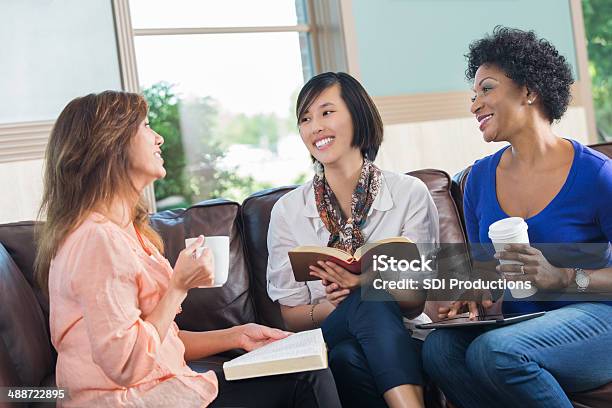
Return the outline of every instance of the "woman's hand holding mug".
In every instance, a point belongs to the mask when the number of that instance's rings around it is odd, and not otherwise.
[[[212,286],[214,283],[214,261],[212,253],[209,248],[203,248],[201,254],[199,253],[205,239],[201,234],[197,239],[181,251],[176,262],[170,284],[176,288],[185,292],[192,288],[204,286]]]
[[[549,263],[540,250],[527,244],[507,244],[502,251],[496,253],[495,258],[502,260],[519,262],[521,264],[501,264],[497,266],[497,270],[505,275],[507,280],[522,281],[531,281],[536,288],[547,290],[562,290],[571,285],[573,269],[555,267]]]

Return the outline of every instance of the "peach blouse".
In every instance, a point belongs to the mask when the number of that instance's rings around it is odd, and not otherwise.
[[[62,406],[128,406],[132,407],[179,406],[207,406],[217,396],[218,384],[214,372],[196,373],[187,366],[184,357],[184,346],[179,337],[176,323],[172,323],[162,343],[155,327],[143,319],[155,308],[167,288],[173,271],[167,260],[147,241],[148,246],[153,252],[152,256],[147,255],[136,239],[101,215],[94,213],[69,235],[51,262],[49,276],[51,340],[58,353],[56,373],[57,386],[68,389],[69,398]]]

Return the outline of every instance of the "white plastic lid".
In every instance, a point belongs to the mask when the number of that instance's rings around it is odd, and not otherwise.
[[[491,239],[495,238],[500,239],[508,238],[521,233],[527,230],[528,226],[524,219],[520,217],[511,217],[499,220],[490,225],[488,232],[488,234]]]

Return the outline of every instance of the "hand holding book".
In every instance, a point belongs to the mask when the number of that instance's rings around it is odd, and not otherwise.
[[[352,290],[358,287],[362,284],[362,276],[354,274],[333,262],[329,261],[318,261],[316,266],[311,264],[309,267],[311,276],[314,276],[322,280],[327,283],[337,284],[339,288]]]
[[[350,290],[341,288],[337,283],[329,283],[324,281],[323,285],[325,286],[326,294],[326,298],[333,306],[337,307],[339,303],[343,301],[350,294]]]
[[[237,338],[236,344],[246,351],[251,351],[278,340],[284,339],[293,333],[252,323],[248,323],[234,328]]]

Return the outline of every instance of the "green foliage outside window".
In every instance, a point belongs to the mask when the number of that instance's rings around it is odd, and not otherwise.
[[[144,90],[143,93],[149,105],[149,120],[152,128],[165,138],[161,148],[167,174],[165,178],[155,182],[155,195],[159,209],[184,207],[202,200],[214,198],[226,198],[240,202],[251,193],[272,186],[266,183],[259,182],[250,176],[241,176],[232,168],[221,168],[220,163],[225,156],[225,149],[233,143],[256,144],[261,140],[256,136],[264,133],[275,146],[278,139],[278,126],[269,115],[257,115],[253,117],[239,115],[227,126],[224,134],[218,133],[219,112],[216,101],[209,97],[185,100],[178,98],[173,89],[173,85],[165,82],[159,82]],[[184,136],[188,132],[196,149],[186,152]],[[188,121],[182,120],[181,116],[188,117]]]
[[[219,141],[223,146],[228,147],[233,144],[241,144],[256,145],[267,148],[276,152],[276,147],[279,137],[279,120],[275,114],[259,114],[252,116],[248,116],[244,114],[239,114],[229,123]]]
[[[612,2],[608,0],[583,0],[582,3],[589,61],[589,68],[592,81],[592,91],[598,132],[600,141],[612,140],[612,24]]]
[[[184,198],[187,202],[191,201],[193,193],[188,187],[184,171],[186,162],[181,137],[179,118],[179,102],[173,92],[170,84],[161,82],[145,89],[143,93],[149,105],[149,120],[151,128],[163,136],[164,140],[162,147],[162,152],[164,159],[164,166],[167,172],[166,177],[155,182],[155,195],[157,200],[172,196],[179,196]]]

